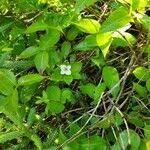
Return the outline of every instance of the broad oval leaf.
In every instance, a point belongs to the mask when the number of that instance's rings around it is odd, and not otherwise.
[[[125,32],[124,32],[120,34],[116,32],[115,33],[114,35],[113,33],[113,39],[114,37],[112,44],[114,47],[125,47],[135,44],[135,43],[137,40],[132,34]]]
[[[71,48],[71,43],[66,41],[62,43],[64,44],[61,45],[61,53],[63,58],[65,58],[69,55]]]
[[[107,53],[109,52],[109,48],[112,42],[112,33],[111,32],[103,33],[102,34],[101,32],[97,34],[96,39],[97,43],[100,48],[102,52],[104,57],[106,57]]]
[[[102,25],[100,33],[101,32],[108,32],[115,31],[120,28],[124,27],[126,25],[131,21],[131,17],[129,13],[129,9],[128,11],[127,8],[123,7],[120,7],[113,12],[111,14],[107,19]]]
[[[137,79],[141,80],[142,81],[148,81],[146,80],[150,79],[150,73],[149,69],[148,69],[144,67],[140,67],[142,66],[138,67],[133,71],[133,73]]]
[[[23,76],[19,78],[18,83],[19,86],[31,85],[32,84],[37,83],[43,80],[45,77],[42,76],[38,74],[30,74]]]
[[[47,50],[52,47],[59,41],[60,37],[60,31],[56,30],[48,30],[48,34],[47,32],[40,40],[39,48],[42,50]]]
[[[96,37],[95,35],[90,35],[88,36],[82,41],[77,45],[75,47],[76,50],[83,51],[91,51],[92,50],[97,46]]]
[[[80,89],[83,94],[87,94],[89,97],[93,98],[94,96],[95,89],[95,85],[91,83],[87,83],[89,84],[79,86]]]
[[[120,83],[118,71],[117,72],[116,68],[109,66],[105,66],[103,69],[102,73],[103,79],[106,85],[110,90],[110,91],[114,98],[116,98],[120,90]]]
[[[46,68],[48,67],[49,57],[48,53],[45,51],[38,53],[35,57],[34,62],[37,69],[39,73],[43,73]]]
[[[21,58],[28,58],[32,56],[33,56],[39,52],[39,48],[34,46],[31,46],[27,48],[18,56]]]
[[[58,101],[60,101],[61,93],[61,91],[59,87],[57,86],[49,86],[46,91],[46,93],[48,97],[49,100]]]
[[[100,23],[97,21],[93,19],[82,19],[76,23],[75,24],[79,29],[80,30],[83,32],[91,34],[94,34],[98,32],[100,28]]]
[[[55,113],[56,114],[61,113],[65,108],[63,104],[59,102],[55,101],[50,101],[48,105],[49,106],[47,106],[51,113]]]
[[[46,23],[45,24],[43,20],[39,20],[41,21],[38,21],[30,25],[25,32],[28,33],[33,33],[37,31],[45,30],[49,28],[49,27]]]
[[[145,89],[147,88],[137,83],[133,83],[133,89],[140,95],[138,96],[145,97],[146,97],[148,93],[147,89]]]

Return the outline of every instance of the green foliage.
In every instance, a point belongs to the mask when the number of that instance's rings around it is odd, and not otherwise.
[[[150,146],[150,123],[149,119],[150,75],[150,26],[149,28],[150,20],[149,12],[150,2],[147,0],[113,0],[111,1],[93,0],[2,0],[0,2],[0,145],[0,149],[28,149],[51,150],[61,149],[64,150],[83,150],[87,149],[94,150],[119,150],[123,149],[140,150],[148,150]]]

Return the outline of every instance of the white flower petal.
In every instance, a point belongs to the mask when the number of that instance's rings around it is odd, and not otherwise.
[[[64,75],[65,74],[67,73],[63,70],[61,70],[60,74]]]
[[[71,75],[71,71],[69,70],[64,73],[67,75]]]
[[[66,66],[66,65],[60,65],[61,70],[67,67]]]
[[[71,69],[71,65],[69,65],[66,67],[70,70]]]
[[[64,65],[60,65],[60,68],[61,70],[60,74],[65,75],[71,75],[71,66],[69,64],[68,66]]]

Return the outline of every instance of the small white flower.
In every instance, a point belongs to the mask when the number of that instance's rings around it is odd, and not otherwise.
[[[61,72],[60,73],[60,74],[65,75],[71,75],[71,66],[69,65],[60,65]]]

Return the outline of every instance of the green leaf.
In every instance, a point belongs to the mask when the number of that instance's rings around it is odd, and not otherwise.
[[[67,88],[66,88],[62,90],[61,101],[63,103],[67,102],[65,101],[68,100],[66,101],[71,102],[73,99],[73,95],[71,89]]]
[[[82,68],[82,63],[80,62],[75,62],[71,64],[71,72],[74,73],[80,72]]]
[[[38,21],[29,26],[25,32],[28,33],[33,33],[38,31],[45,30],[49,28],[49,27],[46,23],[45,24],[43,20],[39,20],[41,21]]]
[[[109,48],[112,42],[112,33],[110,32],[106,32],[108,33],[98,33],[96,37],[96,39],[97,43],[100,48],[102,52],[104,57],[106,57],[107,53],[109,52]]]
[[[146,82],[146,87],[149,92],[150,92],[150,80],[149,78]]]
[[[119,33],[117,33],[113,34],[113,39],[114,37],[112,44],[113,46],[118,47],[125,47],[130,46],[136,43],[137,40],[136,39],[132,34],[125,32],[124,33],[123,32],[121,36]]]
[[[39,73],[43,73],[46,68],[48,67],[49,57],[48,53],[45,51],[38,53],[35,57],[34,62],[37,69]]]
[[[57,114],[62,112],[65,108],[63,104],[59,102],[55,101],[50,101],[48,105],[48,110],[49,108],[50,112]]]
[[[80,142],[80,150],[84,150],[88,148],[87,147],[91,150],[97,150],[95,149],[102,150],[107,150],[107,148],[106,141],[102,138],[96,135],[94,135],[86,139],[81,139]]]
[[[44,78],[44,77],[38,74],[30,74],[23,76],[19,78],[18,83],[19,86],[31,85],[32,84],[37,83],[43,80]]]
[[[61,91],[59,87],[57,86],[49,86],[46,90],[47,96],[48,94],[48,99],[51,100],[56,101],[60,101],[61,93]]]
[[[112,150],[116,150],[116,149],[118,150],[123,149],[127,149],[127,146],[130,144],[128,143],[129,139],[127,138],[130,138],[131,143],[130,146],[130,150],[138,150],[138,149],[140,145],[141,140],[140,139],[139,135],[134,131],[133,130],[129,130],[129,137],[127,131],[126,130],[122,132],[119,134],[118,140],[112,148]]]
[[[137,17],[137,21],[142,25],[144,29],[149,31],[150,29],[150,25],[149,27],[150,21],[150,17],[149,16],[145,14],[137,13],[135,16]]]
[[[71,48],[71,43],[66,41],[64,42],[63,43],[61,47],[61,53],[64,59],[66,59],[70,52]]]
[[[105,83],[101,83],[95,88],[94,97],[94,101],[91,103],[94,105],[96,105],[99,101],[102,93],[105,91],[106,87]]]
[[[31,100],[32,96],[34,96],[34,93],[37,87],[37,84],[34,84],[30,85],[22,87],[21,91],[20,92],[20,101],[23,103],[25,103]]]
[[[93,98],[95,90],[95,85],[94,85],[90,83],[87,83],[89,84],[79,86],[79,88],[83,94],[87,94],[89,97]]]
[[[27,48],[18,56],[21,58],[28,58],[32,56],[33,56],[39,52],[39,48],[34,46],[31,46]]]
[[[79,0],[76,0],[75,9],[76,12],[78,13],[84,9],[84,8],[94,4],[97,0],[81,0],[83,1]]]
[[[83,32],[91,34],[95,34],[95,33],[99,32],[100,27],[100,23],[97,21],[93,19],[82,19],[79,21],[74,23],[79,29],[80,30]]]
[[[41,140],[36,134],[32,134],[34,135],[31,135],[30,139],[31,137],[31,139],[34,143],[38,149],[38,150],[42,150],[42,146],[43,148]]]
[[[0,133],[0,143],[4,143],[11,140],[15,139],[23,135],[23,133],[19,131],[14,131],[10,132],[6,132]]]
[[[10,70],[4,69],[0,69],[0,92],[5,95],[10,95],[13,91],[14,87],[16,84],[16,78],[14,74]]]
[[[96,40],[96,36],[94,35],[87,35],[89,36],[85,36],[87,37],[77,45],[75,46],[75,50],[84,51],[92,51],[97,45],[98,47]]]
[[[148,93],[147,89],[145,88],[147,87],[144,87],[137,83],[133,83],[133,89],[142,97],[146,97]]]
[[[116,69],[116,68],[109,66],[105,66],[103,69],[102,73],[103,79],[107,87],[110,89],[111,93],[112,94],[114,98],[116,98],[120,90],[119,75],[117,70]]]
[[[28,115],[27,119],[27,123],[29,127],[32,125],[35,119],[36,112],[35,108],[31,108]]]
[[[101,32],[108,32],[115,31],[120,28],[124,27],[126,25],[131,21],[131,17],[129,13],[129,9],[128,11],[127,8],[123,7],[119,7],[119,8],[112,12],[111,14],[102,25],[100,33]]]
[[[43,50],[47,50],[52,47],[59,41],[60,37],[60,31],[56,30],[49,30],[48,33],[45,34],[40,40],[39,49]]]
[[[135,77],[141,81],[148,81],[146,80],[150,79],[150,73],[149,69],[148,69],[144,67],[137,67],[133,72],[133,73],[135,76]]]
[[[144,130],[144,135],[147,140],[150,140],[150,125],[145,125]]]
[[[15,89],[12,93],[11,95],[10,95],[6,98],[5,109],[6,110],[10,112],[17,112],[18,106],[18,91]]]
[[[73,76],[71,75],[67,76],[69,75],[63,75],[63,81],[67,84],[69,85],[69,83],[70,85],[73,80]],[[75,78],[80,79],[78,78],[77,78],[74,74]]]
[[[66,35],[66,37],[69,41],[73,41],[78,35],[79,34],[79,30],[73,26],[68,30],[68,31]]]

